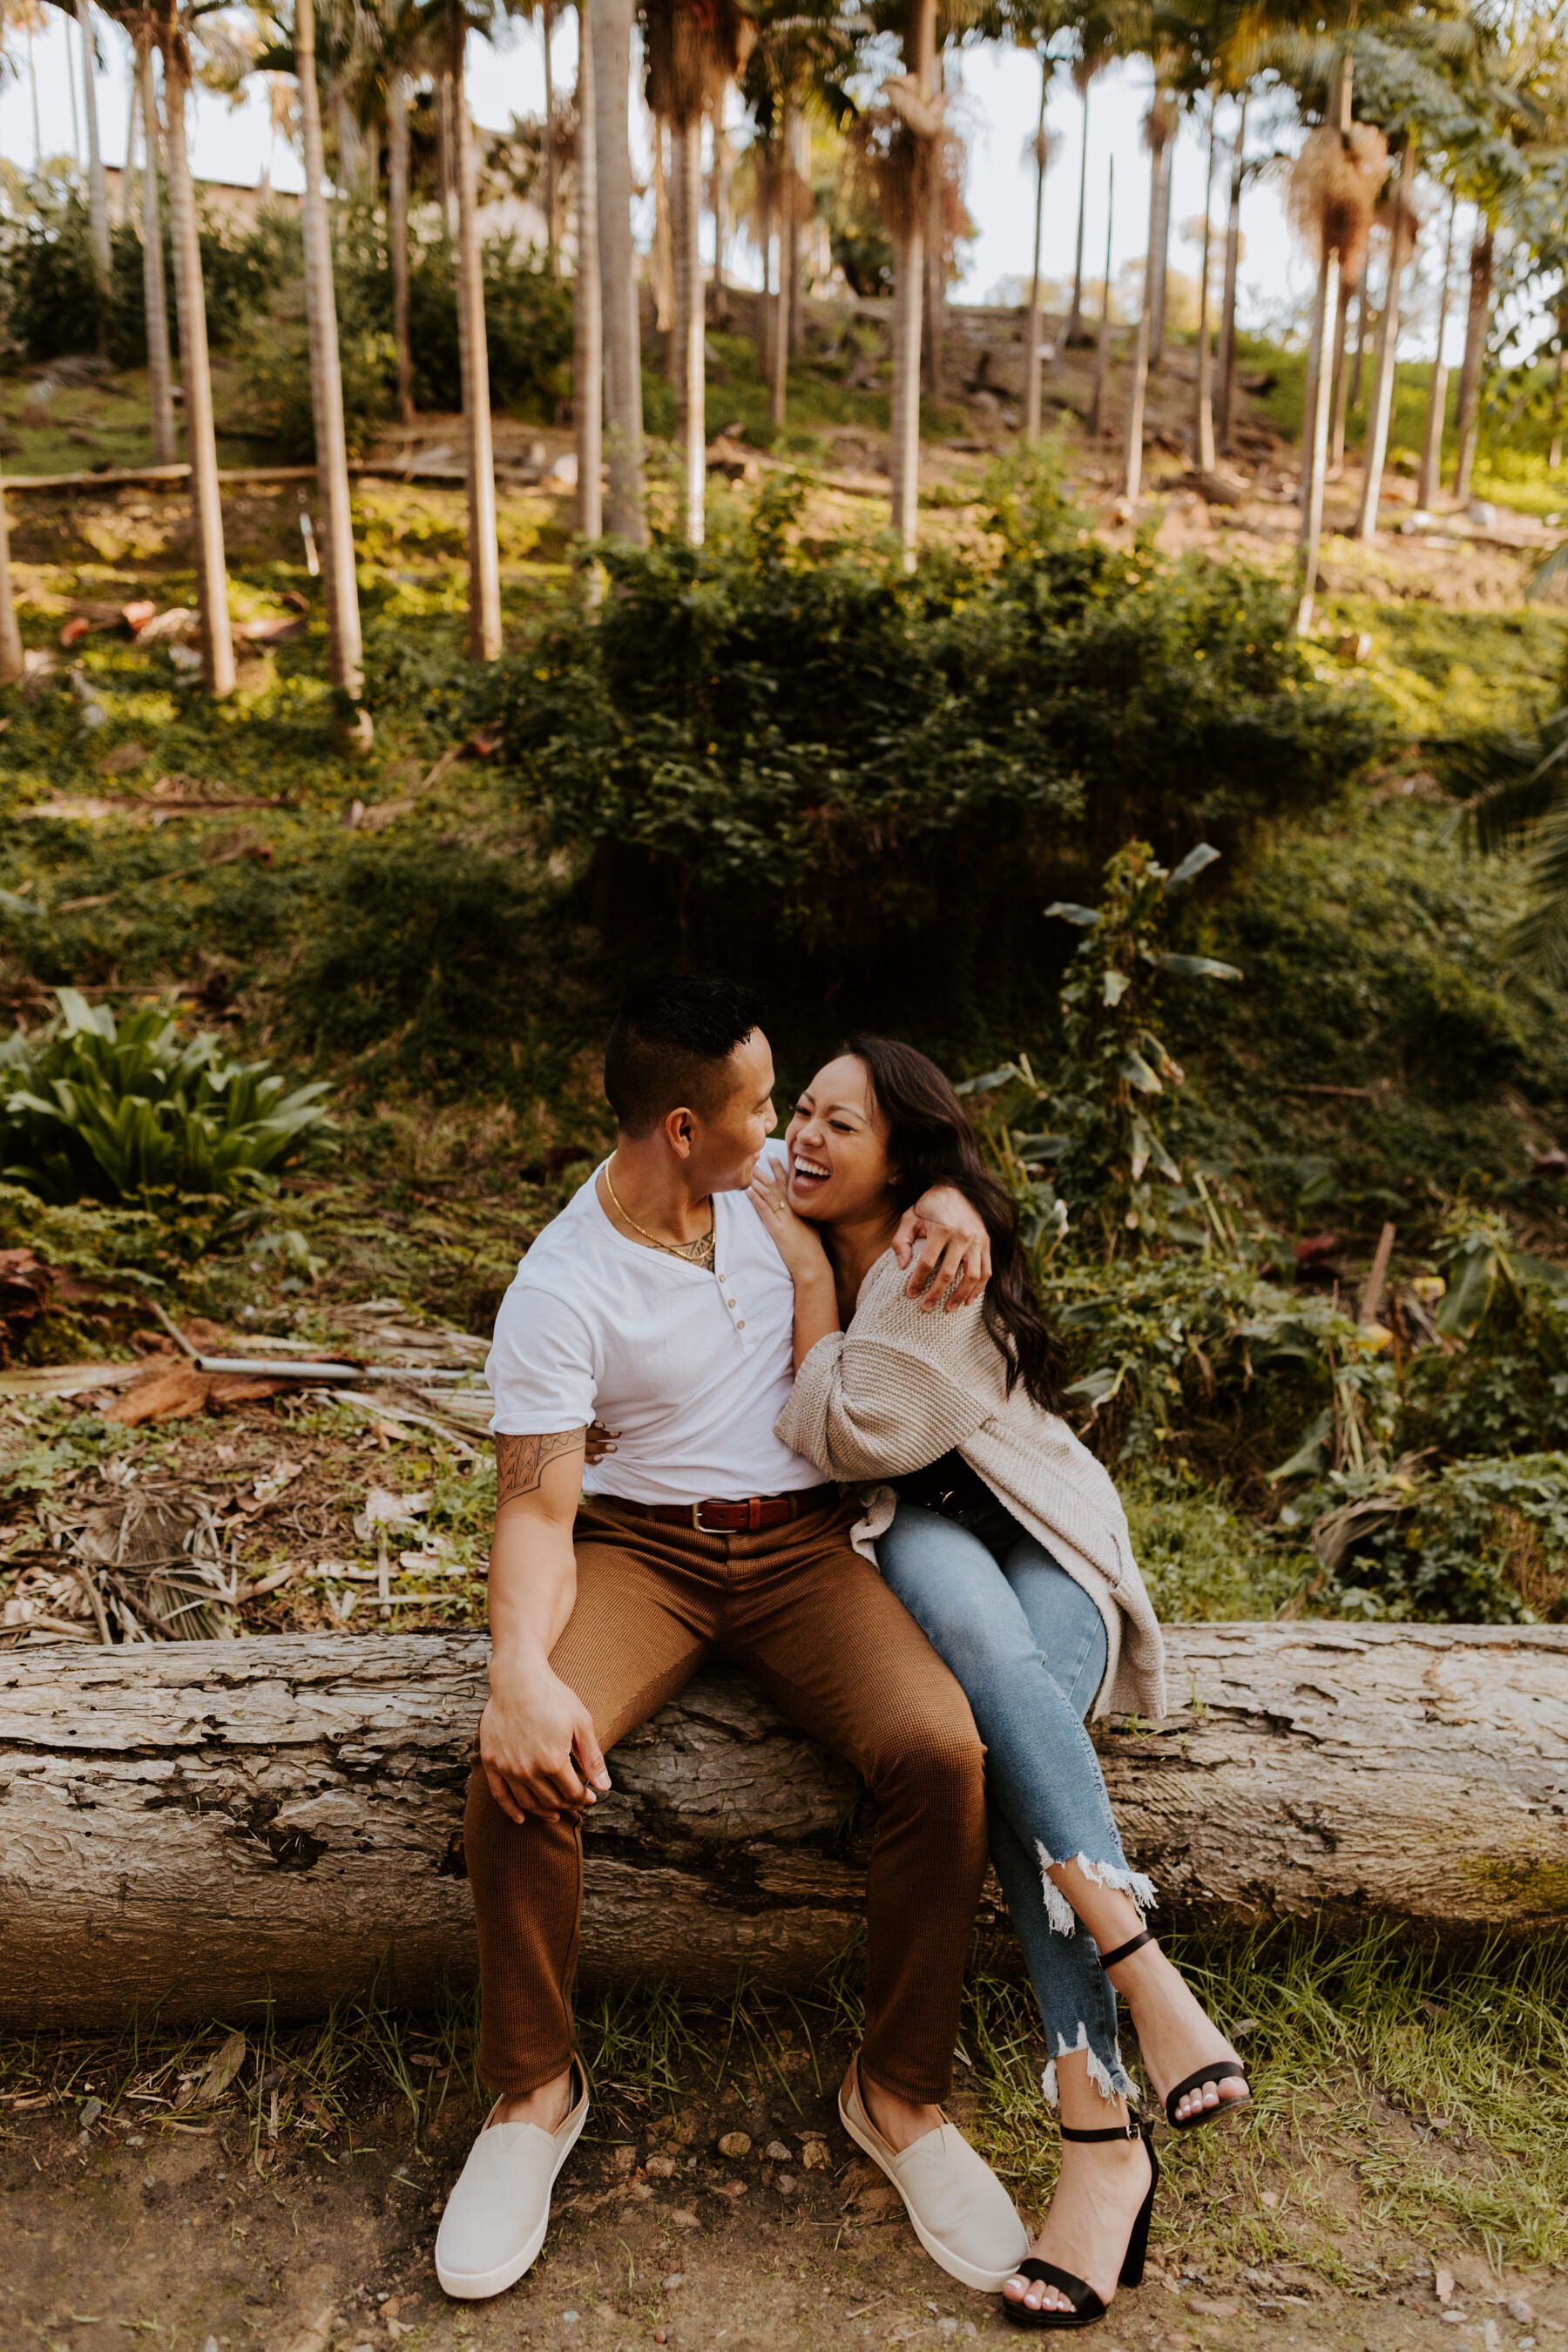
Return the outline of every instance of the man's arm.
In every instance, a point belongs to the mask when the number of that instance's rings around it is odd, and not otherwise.
[[[531,1813],[552,1820],[592,1804],[611,1785],[587,1708],[550,1666],[550,1654],[570,1618],[575,1599],[575,1564],[572,1535],[582,1483],[584,1432],[581,1428],[538,1435],[496,1435],[498,1494],[489,1570],[490,1693],[479,1727],[479,1757],[494,1800],[514,1822]]]
[[[901,1220],[891,1244],[900,1265],[910,1267],[906,1290],[928,1313],[942,1303],[950,1312],[980,1297],[992,1273],[991,1240],[983,1220],[969,1200],[952,1184],[928,1189]]]

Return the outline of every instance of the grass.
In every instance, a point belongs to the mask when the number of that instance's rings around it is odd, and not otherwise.
[[[1341,2284],[1415,2240],[1439,2253],[1463,2243],[1497,2266],[1561,2263],[1568,2254],[1568,1954],[1561,1946],[1502,1947],[1446,1961],[1386,1928],[1337,1948],[1282,1931],[1222,1950],[1167,1939],[1202,1996],[1247,2057],[1256,2105],[1233,2130],[1168,2144],[1155,2246],[1166,2263],[1289,2264]],[[88,2098],[101,2100],[104,2130],[133,2116],[143,2133],[216,2114],[242,2126],[253,2165],[266,2173],[278,2149],[352,2146],[370,2110],[393,2101],[412,2149],[420,2147],[450,2099],[479,2111],[474,1996],[458,1990],[428,2016],[391,2011],[371,1995],[343,2001],[316,2025],[237,2029],[226,2021],[181,2033],[148,2027],[104,2037],[16,2036],[0,2040],[0,2110],[79,2117]],[[591,1994],[580,2014],[581,2047],[599,2093],[594,2137],[617,2141],[659,2120],[752,2090],[804,2116],[830,2095],[860,2021],[858,1972],[846,1965],[795,2000],[743,1986],[728,1998],[695,1999],[659,1983]],[[1044,2052],[1029,1997],[1023,1987],[983,1975],[973,1982],[962,2044],[958,2109],[1026,2210],[1042,2211],[1054,2184],[1058,2141],[1037,2089]]]

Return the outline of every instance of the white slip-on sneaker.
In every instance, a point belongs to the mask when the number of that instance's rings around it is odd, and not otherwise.
[[[967,2286],[985,2292],[998,2291],[1029,2252],[1029,2237],[1010,2197],[992,2169],[949,2121],[900,2152],[883,2139],[864,2106],[858,2055],[839,2095],[839,2116],[851,2139],[882,2169],[900,2195],[920,2243],[943,2270]]]
[[[549,2225],[554,2180],[584,2128],[589,2108],[589,2087],[581,2062],[574,2059],[573,2071],[581,2090],[564,2119],[553,2133],[527,2122],[489,2126],[480,2132],[446,2205],[436,2241],[436,2268],[440,2285],[448,2295],[463,2299],[484,2299],[500,2294],[521,2278],[537,2258]]]

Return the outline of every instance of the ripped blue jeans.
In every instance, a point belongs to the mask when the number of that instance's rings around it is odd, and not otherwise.
[[[1047,2097],[1056,2101],[1056,2059],[1086,2049],[1090,2077],[1104,2096],[1132,2091],[1120,2051],[1115,1995],[1098,1962],[1097,1948],[1046,1872],[1049,1865],[1075,1859],[1095,1877],[1127,1893],[1141,1911],[1155,1901],[1152,1884],[1126,1864],[1098,1758],[1084,1724],[1106,1671],[1106,1629],[1095,1601],[1003,1505],[992,1499],[959,1518],[900,1500],[893,1522],[876,1542],[880,1572],[963,1687],[985,1748],[991,1855],[1006,1898],[1053,2054],[1042,2082]]]

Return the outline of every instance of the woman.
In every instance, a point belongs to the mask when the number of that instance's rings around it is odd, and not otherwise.
[[[1132,2121],[1117,2033],[1115,1991],[1129,2003],[1147,2071],[1176,2130],[1223,2116],[1250,2095],[1240,2062],[1141,1922],[1154,1890],[1124,1858],[1085,1716],[1110,1710],[1163,1713],[1163,1645],[1111,1480],[1058,1416],[1052,1342],[1030,1288],[1009,1199],[984,1165],[960,1099],[935,1064],[906,1045],[861,1036],[816,1075],[787,1129],[787,1161],[759,1168],[752,1196],[795,1277],[796,1383],[778,1434],[835,1478],[879,1484],[855,1534],[964,1687],[988,1754],[992,1849],[1054,2053],[1043,2086],[1060,2109],[1065,2149],[1056,2198],[1030,2257],[1003,2290],[1009,2316],[1028,2327],[1081,2326],[1103,2315],[1118,2284],[1138,2284],[1158,2168],[1147,2127]],[[957,1183],[980,1210],[991,1236],[994,1273],[981,1303],[930,1313],[910,1299],[889,1243],[905,1206],[933,1181]]]

